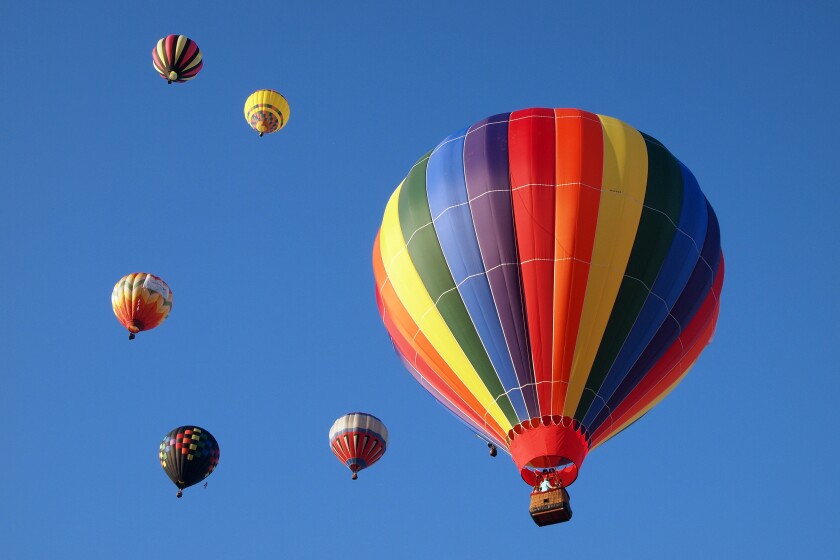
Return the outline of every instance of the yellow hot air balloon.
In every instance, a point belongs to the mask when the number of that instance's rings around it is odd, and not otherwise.
[[[278,92],[266,89],[257,91],[250,95],[245,102],[244,111],[245,118],[249,125],[262,136],[266,133],[273,133],[283,128],[288,121],[290,114],[290,108],[286,99]]]

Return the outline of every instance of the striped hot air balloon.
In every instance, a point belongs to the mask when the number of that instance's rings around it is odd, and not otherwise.
[[[168,285],[160,278],[154,275],[140,272],[127,275],[120,279],[114,287],[112,294],[112,305],[114,312],[121,324],[129,330],[129,339],[133,341],[136,333],[154,328],[161,324],[168,316],[171,310],[173,294]]]
[[[266,133],[270,134],[278,131],[286,125],[290,116],[290,107],[284,96],[273,90],[264,89],[256,91],[247,98],[244,107],[244,116],[249,125],[258,132],[261,138]]]
[[[420,384],[475,432],[510,453],[525,482],[536,485],[544,468],[559,473],[556,480],[566,487],[574,481],[586,454],[644,415],[679,383],[711,339],[717,321],[724,270],[718,221],[692,173],[657,140],[614,118],[574,109],[534,109],[499,114],[451,135],[418,161],[390,198],[374,245],[373,260],[378,305],[387,330],[405,366]]]
[[[171,84],[173,81],[180,83],[192,80],[200,71],[203,65],[202,54],[195,42],[183,35],[170,35],[159,40],[152,52],[153,65],[156,71]]]
[[[357,480],[357,473],[361,470],[369,467],[378,461],[386,451],[388,439],[388,431],[384,424],[376,417],[366,413],[354,412],[343,416],[335,421],[329,432],[330,446],[336,457],[351,470],[353,480]]]

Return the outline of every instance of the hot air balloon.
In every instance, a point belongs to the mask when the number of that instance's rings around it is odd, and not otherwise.
[[[203,66],[202,54],[195,42],[183,35],[169,35],[159,40],[152,52],[153,65],[156,71],[170,84],[174,81],[180,83],[191,80],[196,76]]]
[[[172,292],[166,283],[160,278],[151,274],[141,272],[126,275],[117,282],[112,293],[112,307],[118,319],[129,331],[129,339],[133,340],[138,332],[151,329],[161,324],[170,313],[172,305]]]
[[[388,432],[386,427],[379,419],[372,415],[360,412],[354,412],[346,415],[336,420],[329,432],[330,446],[337,458],[351,470],[353,480],[357,479],[357,473],[361,470],[369,467],[378,461],[386,451],[388,439]]]
[[[290,108],[286,99],[279,93],[273,90],[257,90],[247,98],[244,108],[245,119],[252,128],[258,132],[260,137],[267,133],[273,133],[283,128],[288,121],[290,114]]]
[[[219,463],[220,451],[217,441],[208,431],[196,426],[181,426],[169,432],[163,439],[160,445],[159,458],[161,465],[172,482],[177,486],[178,490],[176,497],[182,497],[184,489],[200,482],[210,475]]]
[[[565,488],[573,483],[587,454],[644,415],[679,383],[711,339],[717,321],[724,270],[717,219],[691,172],[658,141],[617,119],[580,110],[534,108],[492,116],[451,135],[417,162],[390,198],[372,250],[377,302],[388,333],[406,368],[425,389],[483,439],[510,454],[524,481],[535,489],[531,515],[540,526],[570,518]],[[537,491],[545,478],[550,482],[550,499]]]

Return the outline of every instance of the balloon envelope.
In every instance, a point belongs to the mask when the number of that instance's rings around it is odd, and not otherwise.
[[[168,316],[171,310],[173,294],[168,285],[160,278],[155,275],[141,272],[126,275],[117,282],[112,292],[112,307],[118,319],[129,331],[129,338],[133,339],[135,334],[144,330],[149,330],[161,324]]]
[[[194,79],[203,66],[202,53],[195,42],[183,35],[169,35],[159,40],[152,52],[153,66],[158,73],[170,83],[175,82],[181,83]]]
[[[220,455],[220,451],[217,441],[208,431],[196,426],[187,425],[174,429],[167,434],[160,445],[159,458],[161,465],[172,482],[178,487],[180,496],[180,491],[203,480],[211,474],[218,464]]]
[[[679,383],[712,337],[718,314],[723,268],[718,222],[691,172],[657,140],[614,118],[575,109],[536,109],[495,115],[451,135],[416,163],[389,200],[372,252],[379,310],[399,356],[416,380],[472,430],[509,452],[527,483],[535,483],[535,469],[557,468],[565,485],[572,484],[587,453],[645,414]]]
[[[249,96],[245,102],[244,111],[245,118],[249,125],[260,134],[273,133],[283,128],[286,124],[290,116],[290,108],[286,99],[279,93],[273,90],[258,90]]]
[[[329,432],[330,446],[335,456],[352,471],[354,480],[358,471],[369,467],[378,461],[386,451],[388,439],[388,431],[384,424],[376,417],[366,413],[354,412],[341,417],[335,421]]]

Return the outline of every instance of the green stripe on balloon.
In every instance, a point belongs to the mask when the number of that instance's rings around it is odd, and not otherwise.
[[[451,275],[433,225],[426,192],[426,172],[430,151],[410,171],[402,187],[398,204],[400,226],[412,261],[425,287],[455,339],[510,423],[515,426],[519,421],[481,341]]]
[[[682,206],[683,192],[683,180],[678,161],[655,139],[643,133],[648,155],[648,174],[644,205],[636,232],[634,243],[623,279],[581,399],[575,413],[575,420],[583,420],[627,337],[648,296],[674,237]],[[635,232],[626,232],[629,236]]]

